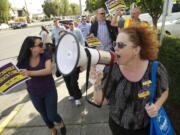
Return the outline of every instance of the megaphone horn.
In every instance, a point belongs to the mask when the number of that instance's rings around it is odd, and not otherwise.
[[[64,76],[71,74],[74,70],[75,68],[80,66],[82,67],[86,67],[88,59],[87,56],[85,49],[86,48],[81,45],[80,45],[76,37],[71,33],[67,33],[61,37],[58,44],[56,52],[56,62],[58,70],[62,73],[60,74],[66,75]],[[110,51],[105,51],[96,49],[88,48],[87,48],[91,56],[91,65],[100,64],[106,65],[110,65],[114,63],[114,53]]]

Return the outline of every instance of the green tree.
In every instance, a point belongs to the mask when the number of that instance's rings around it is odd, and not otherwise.
[[[87,11],[92,12],[98,9],[98,8],[102,8],[106,9],[105,2],[108,0],[86,0],[86,10],[89,10]]]
[[[61,0],[60,3],[60,12],[62,16],[64,16],[68,15],[69,9],[69,1],[67,0]]]
[[[56,0],[45,0],[43,5],[42,5],[44,13],[50,18],[51,15],[56,16],[58,16],[59,12],[58,1]]]
[[[70,3],[70,13],[71,11],[70,15],[80,15],[80,8],[78,4],[74,3]]]
[[[9,4],[8,0],[0,0],[0,23],[4,23],[3,22],[7,23],[10,17],[10,2]]]

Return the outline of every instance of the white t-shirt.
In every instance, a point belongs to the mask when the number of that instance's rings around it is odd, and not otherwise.
[[[41,34],[42,40],[44,45],[47,43],[52,43],[51,37],[50,36],[46,31],[42,31]]]

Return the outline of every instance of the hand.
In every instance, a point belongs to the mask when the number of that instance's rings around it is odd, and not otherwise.
[[[97,71],[97,75],[96,78],[97,76],[96,81],[94,85],[95,88],[100,86],[101,85],[101,81],[103,77],[103,72],[101,71]]]
[[[116,10],[116,15],[122,16],[122,14],[121,10]]]
[[[99,87],[97,86],[101,85],[101,80],[103,76],[103,74],[102,70],[98,69],[97,66],[99,65],[93,65],[92,67],[91,65],[90,77],[91,79],[95,79],[96,80],[94,86],[97,87],[95,86]]]
[[[29,71],[25,69],[20,69],[19,72],[21,75],[26,76],[30,76],[30,71]]]
[[[148,116],[152,118],[157,116],[158,114],[158,110],[159,112],[160,107],[154,104],[149,105],[149,104],[150,103],[146,104],[145,109],[148,115]]]
[[[93,33],[91,33],[89,37],[93,38],[94,37],[95,37]]]
[[[80,66],[80,72],[82,72],[86,69],[85,68]]]

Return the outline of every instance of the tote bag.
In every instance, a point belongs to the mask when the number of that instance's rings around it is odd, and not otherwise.
[[[169,119],[163,107],[161,105],[161,107],[158,112],[158,115],[155,117],[150,119],[150,135],[173,135],[173,129]],[[156,72],[158,62],[156,61],[155,60],[153,64],[152,75],[152,83],[151,88],[150,103],[151,105],[154,101],[153,102],[154,93],[155,86]]]

